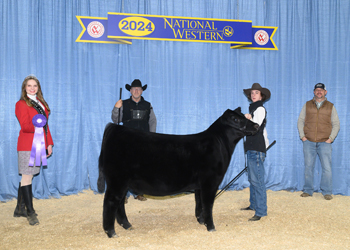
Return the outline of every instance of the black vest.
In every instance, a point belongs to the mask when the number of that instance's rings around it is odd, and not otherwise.
[[[265,118],[260,126],[258,131],[255,135],[247,136],[246,137],[246,141],[244,147],[246,153],[248,150],[252,150],[260,152],[266,153],[266,147],[265,140],[263,134],[264,129],[266,124],[266,115],[267,113],[265,107]],[[253,116],[254,111],[259,107],[263,107],[263,103],[262,101],[258,101],[250,104],[249,109],[249,113]]]
[[[130,99],[124,100],[123,103],[123,116],[122,121],[124,126],[149,132],[149,122],[150,112],[151,106],[149,102],[145,101],[143,97],[141,97],[141,100],[137,103],[132,100],[131,96]]]

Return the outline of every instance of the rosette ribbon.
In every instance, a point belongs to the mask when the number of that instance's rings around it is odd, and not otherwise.
[[[35,131],[32,146],[29,163],[29,166],[33,167],[34,165],[34,159],[35,161],[35,165],[39,167],[41,166],[41,162],[43,166],[47,166],[47,162],[45,145],[44,130],[43,128],[47,122],[47,120],[45,116],[41,114],[38,114],[33,117],[32,122],[35,128]]]

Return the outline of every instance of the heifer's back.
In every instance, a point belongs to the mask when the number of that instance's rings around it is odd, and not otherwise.
[[[219,154],[217,146],[218,142],[212,134],[205,132],[194,135],[171,135],[148,133],[112,124],[106,128],[111,132],[109,137],[105,137],[101,154],[102,161],[100,166],[106,176],[107,186],[109,182],[128,183],[128,188],[140,193],[154,195],[166,195],[194,189],[199,176],[210,166],[215,164],[217,154]]]

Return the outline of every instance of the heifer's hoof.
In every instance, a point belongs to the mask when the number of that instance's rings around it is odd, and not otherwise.
[[[204,223],[204,219],[201,217],[197,217],[197,220],[199,224],[203,225]]]
[[[112,231],[113,230],[109,231],[105,231],[109,238],[117,238],[118,237],[114,230]]]
[[[215,232],[216,231],[215,227],[209,228],[207,226],[207,231],[210,232]]]
[[[129,223],[123,223],[125,224],[120,224],[123,228],[127,230],[131,230],[132,229],[132,225]]]
[[[207,231],[212,232],[216,231],[215,226],[210,226],[210,227],[206,224],[204,225],[207,227]]]

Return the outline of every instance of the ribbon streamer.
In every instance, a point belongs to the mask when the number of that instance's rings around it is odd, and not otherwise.
[[[32,146],[29,163],[29,166],[32,167],[34,166],[34,158],[35,160],[35,166],[40,167],[41,162],[43,166],[47,166],[47,162],[45,145],[44,130],[43,128],[47,122],[47,120],[45,116],[41,114],[40,114],[33,116],[32,122],[35,127],[35,131]]]

